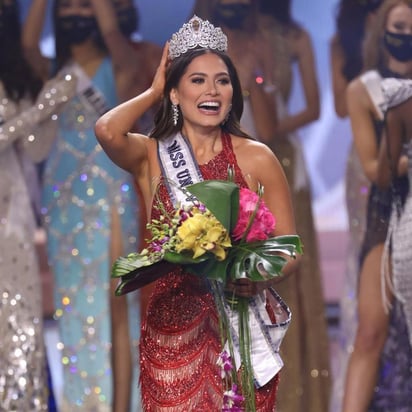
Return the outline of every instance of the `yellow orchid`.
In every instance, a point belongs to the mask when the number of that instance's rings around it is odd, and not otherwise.
[[[178,239],[176,243],[176,251],[180,252],[184,250],[192,251],[194,260],[207,252],[213,253],[219,261],[226,259],[226,248],[232,247],[229,235],[224,227],[209,211],[203,212],[196,208],[192,209],[192,216],[188,217],[179,227],[176,234]]]

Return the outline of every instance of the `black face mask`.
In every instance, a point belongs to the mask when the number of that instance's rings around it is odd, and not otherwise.
[[[250,11],[252,5],[248,4],[234,3],[236,4],[218,4],[215,9],[215,16],[218,21],[230,29],[242,29],[244,22]]]
[[[59,17],[59,23],[58,23],[60,32],[65,41],[70,44],[80,44],[82,43],[93,35],[98,33],[98,25],[96,19],[93,17],[87,17],[75,15],[70,16]]]
[[[412,60],[412,35],[406,34],[395,33],[386,31],[384,37],[384,43],[386,48],[393,58],[401,62],[407,62]]]
[[[137,31],[138,27],[138,18],[136,9],[133,7],[128,8],[117,11],[117,15],[118,19],[119,27],[124,36],[129,37],[133,33]]]

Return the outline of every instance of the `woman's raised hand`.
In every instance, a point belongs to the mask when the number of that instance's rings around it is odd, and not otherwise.
[[[161,60],[157,69],[152,83],[151,88],[156,94],[160,98],[163,94],[164,89],[166,81],[166,71],[169,64],[170,63],[168,58],[169,48],[169,42],[167,42],[163,49]]]

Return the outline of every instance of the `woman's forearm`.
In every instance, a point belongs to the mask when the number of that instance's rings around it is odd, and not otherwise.
[[[253,115],[258,136],[254,136],[265,143],[269,142],[277,132],[277,127],[278,123],[276,106],[275,101],[275,96],[273,92],[266,92],[262,86],[252,83],[252,87],[250,89],[250,99]]]
[[[47,59],[42,56],[40,48],[40,41],[44,25],[44,21],[46,15],[48,0],[32,0],[28,15],[22,27],[22,45],[25,57],[31,66],[42,79],[46,79],[49,77]]]
[[[124,36],[120,30],[115,9],[111,0],[91,0],[99,27],[100,32],[109,51],[113,63],[116,70],[133,75],[138,69],[138,53],[136,53],[129,39]],[[130,81],[133,79],[131,76]]]
[[[43,87],[39,94],[35,103],[30,107],[0,125],[0,152],[5,150],[16,141],[20,139],[23,145],[30,156],[35,162],[43,160],[46,157],[54,136],[50,136],[47,129],[53,129],[56,122],[54,115],[58,113],[61,109],[70,99],[75,94],[77,79],[73,76],[67,75],[60,78],[54,78],[48,81]],[[43,138],[47,135],[47,139]]]
[[[26,19],[24,23],[22,34],[22,43],[24,48],[38,48],[41,35],[43,30],[48,0],[32,0],[30,8]]]
[[[110,140],[120,135],[126,135],[134,126],[144,113],[152,107],[159,100],[160,96],[153,88],[150,88],[141,94],[117,106],[102,116],[96,123],[96,135],[99,140]]]
[[[319,110],[312,109],[314,110],[307,110],[291,115],[289,115],[281,119],[279,119],[277,129],[277,136],[283,136],[295,131],[311,123],[319,118]]]

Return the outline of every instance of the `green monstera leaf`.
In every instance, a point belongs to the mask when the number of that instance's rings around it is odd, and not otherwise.
[[[280,236],[268,239],[264,241],[247,243],[243,243],[234,247],[229,254],[229,259],[232,263],[230,267],[230,275],[233,279],[248,278],[254,281],[260,281],[269,279],[277,276],[281,276],[281,272],[288,260],[281,254],[289,256],[295,257],[297,253],[302,253],[302,247],[299,236],[291,236]]]

